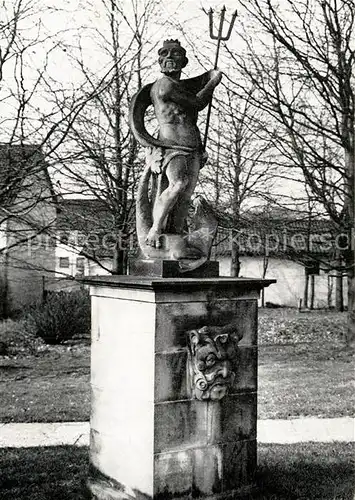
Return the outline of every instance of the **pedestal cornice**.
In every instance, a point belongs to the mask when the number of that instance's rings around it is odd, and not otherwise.
[[[135,289],[158,291],[180,290],[185,292],[190,291],[212,289],[210,288],[218,289],[220,288],[227,289],[260,290],[276,282],[274,279],[245,278],[217,277],[219,278],[161,278],[143,277],[119,275],[113,275],[109,276],[97,276],[87,277],[81,280],[81,283],[93,286]]]

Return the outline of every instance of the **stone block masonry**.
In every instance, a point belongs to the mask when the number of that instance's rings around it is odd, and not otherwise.
[[[273,281],[236,278],[156,278],[121,277],[90,278],[92,301],[92,365],[91,369],[92,405],[90,454],[91,466],[88,484],[94,499],[152,499],[156,500],[204,498],[226,499],[253,489],[256,464],[257,344],[257,301],[261,287],[269,285]],[[226,394],[220,399],[196,399],[188,369],[192,359],[188,347],[189,332],[207,327],[218,329],[230,324],[234,326],[217,338],[227,346],[231,338],[238,339],[237,354],[224,362],[214,347],[220,362],[233,374]],[[206,370],[207,380],[212,372]]]

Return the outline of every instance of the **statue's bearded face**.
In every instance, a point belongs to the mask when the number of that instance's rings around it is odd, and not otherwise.
[[[184,49],[180,45],[174,44],[165,44],[158,52],[159,56],[158,60],[161,68],[161,72],[165,74],[169,74],[178,72],[182,70],[187,64],[187,60]]]

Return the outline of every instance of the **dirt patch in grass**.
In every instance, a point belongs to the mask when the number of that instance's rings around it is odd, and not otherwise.
[[[246,498],[250,500],[354,500],[354,459],[355,445],[343,443],[325,444],[319,442],[293,445],[259,445],[258,455],[259,459],[257,478],[259,492]],[[51,448],[5,449],[0,450],[0,495],[2,500],[88,500],[85,485],[88,468],[88,448],[52,447]]]

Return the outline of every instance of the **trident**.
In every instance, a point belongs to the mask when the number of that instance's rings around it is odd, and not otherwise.
[[[237,14],[237,10],[233,13],[232,17],[227,34],[223,37],[223,24],[224,26],[226,8],[224,5],[221,12],[219,27],[217,36],[213,33],[213,16],[214,12],[211,7],[208,12],[209,20],[209,26],[210,38],[217,41],[217,46],[214,67],[214,69],[217,69],[219,55],[220,49],[221,41],[225,41],[229,40],[234,24]],[[212,108],[212,98],[211,98],[208,109],[207,113],[205,133],[203,146],[205,151],[206,148],[210,119]]]

